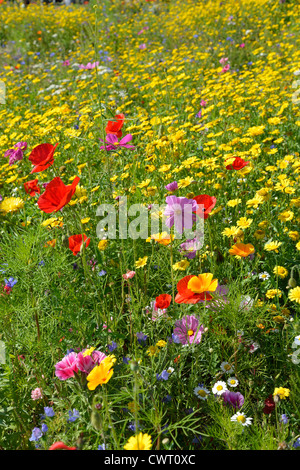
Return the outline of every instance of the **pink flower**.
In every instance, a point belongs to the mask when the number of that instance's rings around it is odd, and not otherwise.
[[[101,146],[100,149],[103,149],[108,151],[115,150],[119,147],[121,147],[133,149],[136,147],[132,146],[127,143],[132,140],[132,135],[128,134],[125,136],[119,141],[117,136],[113,134],[108,134],[106,137],[106,144],[105,146]],[[103,143],[103,139],[98,139],[101,140]]]
[[[78,372],[77,359],[77,354],[74,352],[72,352],[66,356],[59,362],[55,365],[55,375],[61,380],[66,380],[74,376],[75,375],[73,374]]]
[[[203,325],[199,326],[199,321],[196,317],[192,315],[192,316],[187,315],[181,319],[175,322],[174,335],[176,335],[182,344],[196,344],[200,343],[202,335],[204,329]]]
[[[200,104],[203,108],[204,107],[207,105],[207,102],[204,100],[201,100]]]
[[[37,388],[33,390],[32,389],[31,396],[32,400],[38,400],[42,398],[42,389],[38,388]]]
[[[227,65],[223,67],[222,72],[223,73],[227,72],[230,68],[230,66],[228,63]]]
[[[93,69],[99,66],[99,62],[97,61],[98,62],[90,63],[90,62],[86,65],[83,64],[79,65],[80,70],[81,69],[88,70]]]
[[[228,58],[221,58],[219,62],[219,63],[223,65],[224,64],[228,61]]]
[[[241,46],[239,47],[244,48],[245,47],[245,43],[243,43],[239,45]]]
[[[127,273],[122,275],[122,276],[125,280],[130,279],[132,279],[135,275],[135,271],[127,271]]]

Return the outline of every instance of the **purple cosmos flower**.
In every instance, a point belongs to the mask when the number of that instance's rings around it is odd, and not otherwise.
[[[174,181],[165,186],[165,189],[168,191],[176,191],[178,189],[178,185],[177,181]]]
[[[9,164],[10,166],[14,164],[16,161],[24,159],[23,158],[23,151],[26,150],[27,146],[27,142],[21,141],[14,145],[14,148],[10,149],[5,152],[4,157],[9,157]]]
[[[199,320],[195,316],[191,315],[192,316],[187,315],[181,319],[175,322],[174,334],[177,336],[181,344],[196,344],[200,343],[202,335],[204,329],[203,325],[199,325]]]
[[[131,149],[135,149],[135,146],[130,145],[127,143],[132,140],[133,136],[130,134],[125,135],[119,142],[117,136],[113,134],[108,134],[106,137],[106,145],[100,147],[100,149],[103,149],[108,151],[115,150],[119,147],[129,148]],[[103,139],[98,139],[101,140],[103,143]]]
[[[196,214],[193,212],[196,212],[198,207],[197,202],[193,199],[188,199],[184,197],[178,197],[173,195],[171,196],[167,196],[166,199],[167,206],[165,210],[164,214],[167,218],[165,222],[166,226],[170,228],[175,225],[175,229],[179,234],[183,234],[183,229],[192,229],[194,221],[196,220]]]
[[[222,396],[224,400],[224,404],[228,404],[232,406],[236,409],[240,409],[244,403],[244,399],[243,395],[239,392],[237,392],[225,391],[222,395]]]
[[[198,239],[195,237],[194,239],[190,239],[183,243],[179,246],[179,250],[183,255],[189,259],[194,259],[196,255],[196,252],[200,249],[201,245],[199,239]]]

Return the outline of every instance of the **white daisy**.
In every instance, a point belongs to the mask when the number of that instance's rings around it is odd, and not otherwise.
[[[227,362],[222,362],[220,368],[221,366],[221,370],[226,373],[232,373],[234,370],[234,366],[230,364]]]
[[[264,281],[269,279],[270,278],[270,274],[269,273],[265,271],[265,272],[260,273],[259,275],[259,279],[260,279]]]
[[[294,340],[294,344],[296,345],[300,345],[300,335],[299,335],[295,337]]]
[[[209,393],[210,393],[206,388],[201,385],[199,385],[194,389],[194,393],[199,399],[206,400]]]
[[[215,385],[213,386],[212,390],[213,394],[220,395],[221,395],[226,391],[228,390],[225,382],[221,381],[217,381]]]
[[[241,424],[243,426],[248,426],[252,424],[252,422],[253,418],[246,417],[244,413],[240,412],[238,412],[230,418],[232,422],[237,422]]]
[[[231,377],[227,380],[227,384],[231,387],[237,387],[239,383],[239,382],[235,377]]]

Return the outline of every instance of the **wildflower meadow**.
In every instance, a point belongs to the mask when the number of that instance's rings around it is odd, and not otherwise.
[[[300,3],[296,0],[97,0],[81,3],[28,3],[0,0],[0,450],[90,450],[127,452],[137,450],[157,451],[300,450],[300,193]]]

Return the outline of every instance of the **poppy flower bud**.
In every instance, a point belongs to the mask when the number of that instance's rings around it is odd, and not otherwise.
[[[293,276],[291,276],[290,280],[289,278],[287,289],[292,288],[293,288],[297,287],[297,283]]]
[[[91,416],[91,423],[92,425],[96,430],[101,431],[101,417],[98,411],[92,411]]]

